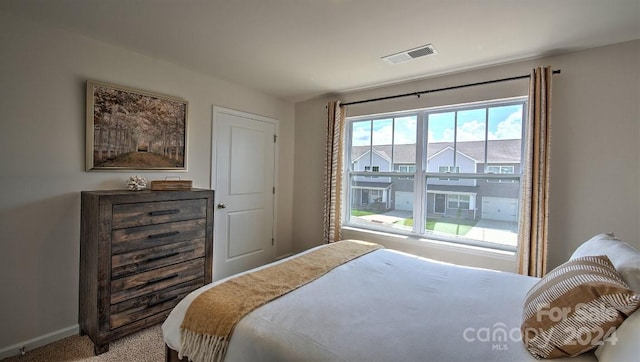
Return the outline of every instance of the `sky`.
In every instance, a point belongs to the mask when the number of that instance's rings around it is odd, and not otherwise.
[[[458,111],[457,141],[485,140],[485,128],[488,120],[488,140],[507,139],[521,139],[522,117],[522,105],[508,105],[510,106],[493,107],[489,108],[489,113],[487,118],[486,108]],[[395,144],[411,144],[416,143],[416,135],[417,123],[416,116],[403,116],[395,119],[395,128],[392,133],[393,122],[391,118],[361,121],[353,122],[353,133],[352,146],[392,144],[392,137]],[[431,113],[428,122],[428,132],[429,142],[450,142],[454,140],[455,118],[455,112]]]

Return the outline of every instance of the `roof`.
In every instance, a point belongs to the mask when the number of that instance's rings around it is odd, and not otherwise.
[[[520,163],[521,155],[521,139],[507,139],[505,140],[489,140],[486,145],[488,163]],[[415,144],[399,144],[397,145],[374,145],[373,147],[376,152],[386,155],[396,164],[411,164],[415,163]],[[485,145],[485,141],[467,141],[457,143],[456,150],[465,155],[480,163],[484,163]],[[434,142],[428,144],[427,155],[428,159],[447,148],[453,149],[453,142]],[[354,160],[361,157],[369,151],[370,146],[352,146],[351,159]]]

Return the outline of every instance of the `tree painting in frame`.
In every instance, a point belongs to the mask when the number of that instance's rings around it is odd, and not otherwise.
[[[159,170],[186,171],[187,100],[93,81],[87,81],[87,143],[86,166],[87,170]]]

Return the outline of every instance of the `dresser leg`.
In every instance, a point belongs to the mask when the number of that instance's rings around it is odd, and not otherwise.
[[[103,344],[99,344],[101,345],[95,344],[94,345],[94,353],[95,355],[99,355],[109,351],[109,344],[107,343]]]

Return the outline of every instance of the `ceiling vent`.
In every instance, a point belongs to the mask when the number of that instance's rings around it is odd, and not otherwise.
[[[431,44],[427,44],[427,45],[412,49],[390,55],[381,58],[385,61],[390,64],[397,64],[406,62],[411,60],[429,55],[437,54],[439,52]]]

